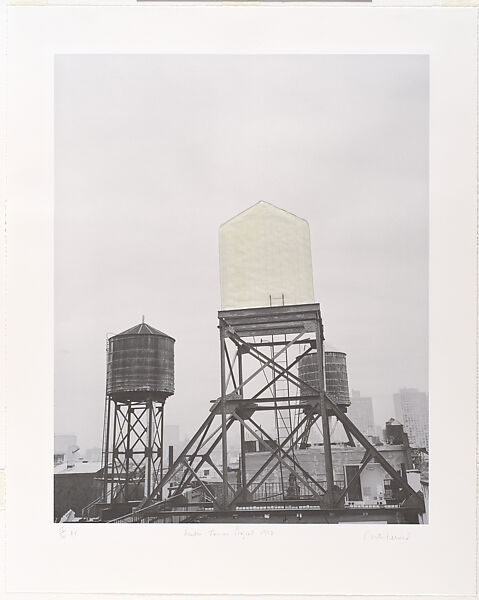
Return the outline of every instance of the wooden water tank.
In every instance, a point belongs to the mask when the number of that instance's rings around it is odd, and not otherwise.
[[[324,365],[325,389],[331,399],[339,405],[346,406],[350,405],[348,381],[346,361],[346,354],[341,352],[324,352]],[[310,385],[316,388],[320,388],[320,375],[317,360],[317,353],[314,352],[307,355],[300,360],[298,364],[298,376]],[[300,386],[300,393],[304,396],[314,395],[314,392],[304,385]]]
[[[108,339],[107,378],[107,391],[108,395],[129,394],[141,392],[158,393],[166,397],[174,393],[174,346],[175,340],[170,336],[156,329],[145,323],[142,323]]]

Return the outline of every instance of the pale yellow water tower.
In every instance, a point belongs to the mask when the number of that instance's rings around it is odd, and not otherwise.
[[[314,297],[309,225],[307,221],[264,201],[260,201],[220,226],[219,234],[220,280],[222,310],[262,307],[283,305],[307,304],[315,302]]]

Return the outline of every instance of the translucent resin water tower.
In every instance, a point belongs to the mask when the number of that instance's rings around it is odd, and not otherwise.
[[[262,200],[220,226],[219,237],[221,304],[223,310],[314,303],[314,298],[309,226],[307,221]]]

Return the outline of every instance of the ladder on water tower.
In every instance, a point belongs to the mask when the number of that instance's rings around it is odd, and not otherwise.
[[[287,409],[280,410],[277,402],[274,403],[275,407],[274,416],[275,420],[276,440],[277,444],[281,445],[291,433],[293,429],[292,403],[289,399],[287,402]],[[272,385],[273,398],[291,397],[290,383],[288,379],[281,375]],[[288,349],[276,358],[276,363],[281,367],[286,369],[288,365]],[[284,306],[284,293],[279,297],[272,297],[270,294],[270,306]],[[283,497],[286,493],[285,482],[282,463],[279,464],[281,487]],[[286,333],[281,335],[271,336],[271,342],[280,341],[287,345],[288,340]],[[284,449],[288,452],[291,450],[294,459],[294,440],[291,440],[289,444]],[[271,345],[271,356],[273,357],[275,353],[275,346]]]

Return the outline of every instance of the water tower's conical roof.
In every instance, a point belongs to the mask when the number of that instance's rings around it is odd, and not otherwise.
[[[173,339],[172,337],[144,322],[143,322],[130,328],[112,337],[128,335],[156,335]]]
[[[226,221],[219,227],[222,227],[233,221],[237,219],[248,215],[251,213],[255,213],[262,212],[271,215],[277,213],[282,213],[286,216],[288,215],[296,219],[300,219],[307,223],[306,219],[300,217],[291,212],[281,208],[269,202],[261,200],[252,205]]]

